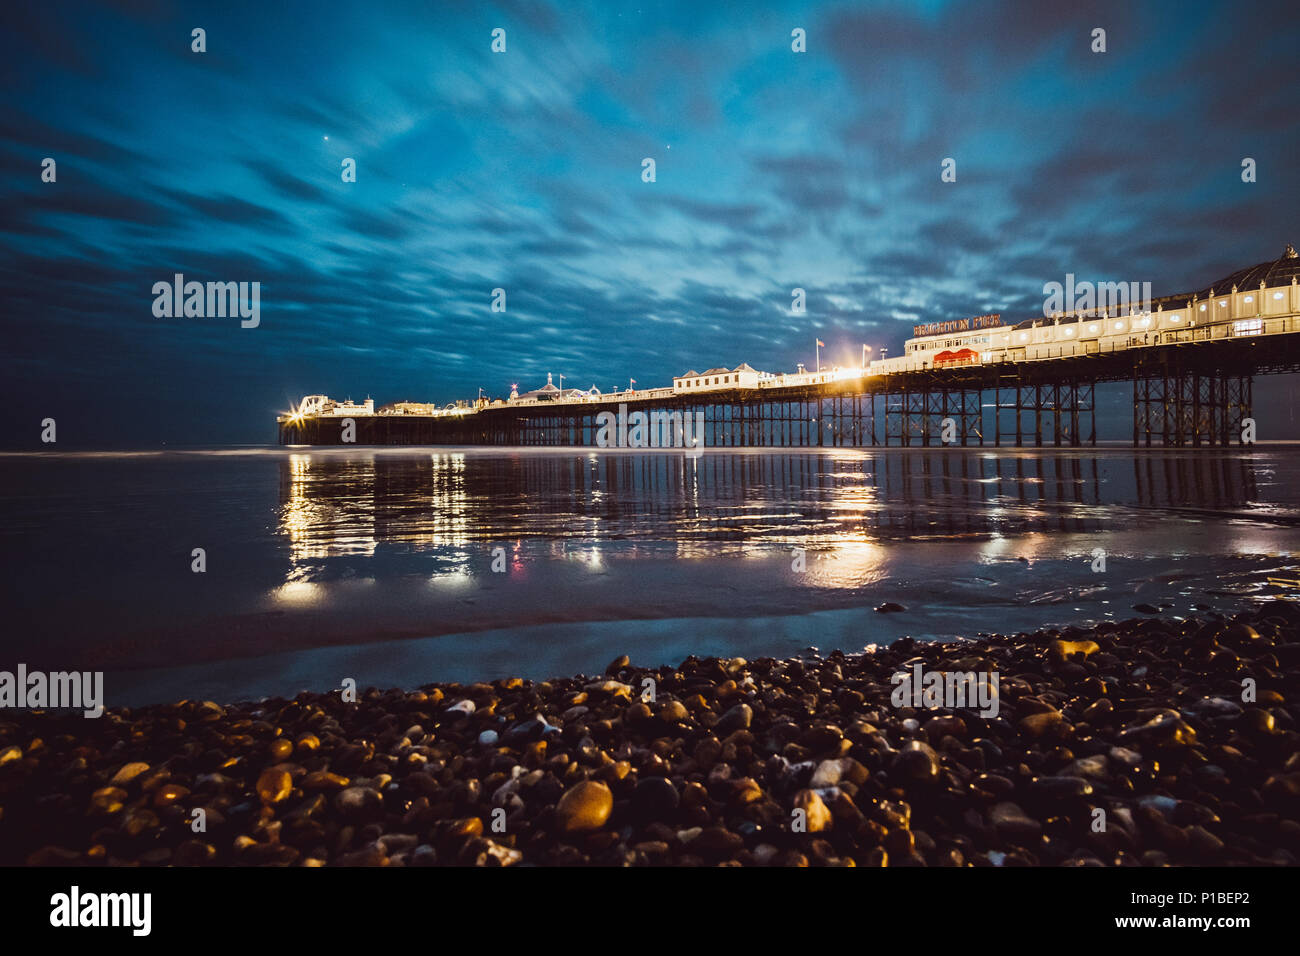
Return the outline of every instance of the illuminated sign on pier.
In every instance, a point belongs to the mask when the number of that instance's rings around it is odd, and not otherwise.
[[[995,327],[1001,325],[1001,313],[994,313],[963,319],[929,323],[914,326],[913,333],[914,338]]]

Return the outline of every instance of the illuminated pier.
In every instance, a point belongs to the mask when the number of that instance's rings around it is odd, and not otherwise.
[[[996,315],[918,326],[903,355],[853,367],[784,374],[761,373],[747,365],[676,376],[672,386],[601,394],[548,386],[507,400],[483,400],[444,407],[401,403],[374,411],[310,395],[296,412],[278,418],[280,444],[572,446],[597,447],[602,413],[653,416],[703,416],[703,447],[834,447],[976,445],[1075,446],[1096,444],[1095,389],[1101,383],[1132,382],[1133,445],[1225,445],[1248,441],[1254,376],[1300,370],[1300,259],[1289,245],[1282,258],[1244,269],[1196,294],[1168,296],[1115,313],[1061,313],[1008,326]]]

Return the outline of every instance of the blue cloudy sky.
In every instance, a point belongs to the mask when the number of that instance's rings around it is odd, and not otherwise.
[[[7,189],[0,231],[6,406],[19,423],[56,416],[62,443],[89,445],[273,441],[273,414],[303,394],[443,401],[541,384],[550,370],[574,385],[666,384],[675,372],[743,361],[777,372],[811,360],[814,338],[828,342],[823,359],[856,363],[862,343],[898,350],[912,323],[997,311],[1020,319],[1041,312],[1043,283],[1064,277],[1151,282],[1156,294],[1192,289],[1300,243],[1300,126],[1296,122],[1297,19],[1290,3],[699,3],[610,2],[78,4],[57,1],[9,7],[1,47],[0,167]],[[260,281],[261,326],[243,330],[236,319],[154,318],[152,284],[179,272],[191,279]],[[807,289],[807,314],[789,314],[793,287]],[[1242,157],[1257,160],[1258,183],[1241,182]],[[1107,53],[1090,52],[1092,28],[1107,30]],[[57,183],[41,183],[40,162],[57,159]],[[943,158],[957,160],[957,183],[940,182]],[[191,52],[192,28],[206,29],[207,53]],[[807,53],[791,52],[793,28],[807,30]],[[657,182],[642,182],[642,158],[657,160]],[[489,310],[495,287],[507,290],[507,312]],[[343,158],[356,159],[357,182],[341,182]],[[496,27],[506,29],[506,53],[489,48]]]

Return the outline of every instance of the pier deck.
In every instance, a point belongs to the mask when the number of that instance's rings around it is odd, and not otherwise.
[[[976,365],[879,375],[851,375],[813,384],[769,384],[680,395],[665,389],[607,395],[592,399],[528,403],[496,403],[458,413],[331,416],[278,420],[280,444],[597,446],[601,412],[704,414],[704,447],[835,447],[963,445],[1076,446],[1096,443],[1094,386],[1108,382],[1133,382],[1133,445],[1225,445],[1241,441],[1245,421],[1251,418],[1253,376],[1300,370],[1300,332],[1254,338],[1178,344],[1056,359]],[[353,422],[350,443],[344,422]]]

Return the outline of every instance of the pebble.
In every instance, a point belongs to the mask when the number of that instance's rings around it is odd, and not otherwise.
[[[654,776],[642,779],[635,786],[631,800],[632,812],[642,821],[661,821],[671,818],[680,804],[680,796],[675,786],[666,778]]]
[[[1053,799],[1082,798],[1093,794],[1093,788],[1090,782],[1082,777],[1072,776],[1050,776],[1036,778],[1030,782],[1030,792]]]
[[[541,739],[547,734],[559,732],[559,728],[548,723],[541,714],[537,714],[531,718],[519,722],[508,729],[501,737],[501,743],[506,746],[513,747],[518,747]]]
[[[607,680],[588,684],[584,688],[586,692],[599,694],[608,697],[618,697],[630,699],[632,694],[632,687],[625,683],[613,680]]]
[[[681,702],[676,700],[668,700],[660,708],[658,716],[664,721],[670,724],[686,724],[690,718],[689,712]]]
[[[1036,837],[1041,833],[1042,827],[1038,821],[1031,819],[1016,803],[1005,802],[994,805],[989,814],[989,821],[1000,833],[1012,839],[1026,840]]]
[[[1171,797],[1160,795],[1149,795],[1141,798],[1137,801],[1139,806],[1151,808],[1157,810],[1164,816],[1170,816],[1174,811],[1177,805],[1177,801]]]
[[[378,866],[653,865],[892,866],[1297,865],[1300,856],[1300,734],[1286,699],[1300,667],[1300,608],[1274,601],[1230,619],[1141,619],[941,644],[899,640],[864,654],[811,651],[793,660],[688,658],[677,666],[638,668],[620,656],[603,677],[427,686],[412,692],[370,690],[348,707],[328,693],[234,705],[188,702],[109,711],[93,728],[57,713],[6,713],[0,723],[1,865],[354,865]],[[890,677],[916,664],[939,672],[996,670],[1001,676],[1000,714],[893,707]],[[1235,685],[1246,676],[1258,682],[1255,700],[1241,704]],[[206,810],[207,833],[187,831],[192,806]],[[657,686],[658,703],[630,696],[648,677]],[[1105,832],[1091,829],[1096,806],[1107,809]],[[507,832],[488,829],[498,810],[507,813]],[[803,810],[809,826],[795,831],[793,809]]]
[[[1199,825],[1192,825],[1185,830],[1190,848],[1200,857],[1213,859],[1221,854],[1225,845],[1223,841],[1204,827]]]
[[[831,724],[824,724],[811,727],[800,736],[799,743],[814,754],[821,754],[837,748],[843,739],[843,732],[838,726]]]
[[[556,818],[561,832],[570,833],[599,829],[608,821],[613,807],[613,795],[605,783],[599,781],[583,780],[563,793],[556,806]]]
[[[894,760],[896,771],[906,778],[917,782],[931,782],[938,778],[940,770],[940,760],[934,749],[927,744],[917,740],[909,740],[900,749]]]
[[[1053,650],[1058,656],[1066,658],[1076,653],[1085,657],[1100,650],[1100,645],[1091,640],[1069,641],[1058,639],[1053,642]]]
[[[352,786],[339,791],[334,800],[334,806],[345,820],[360,822],[376,819],[382,814],[383,802],[378,792],[369,788]]]
[[[842,773],[841,760],[824,760],[819,763],[808,784],[811,789],[819,789],[833,787],[840,781]]]
[[[192,839],[181,842],[176,848],[172,857],[172,862],[179,866],[199,866],[213,862],[217,856],[216,848],[209,843],[200,840]]]
[[[128,763],[122,766],[110,781],[111,786],[122,787],[128,784],[144,773],[149,770],[150,764],[136,761]]]
[[[1129,727],[1119,732],[1118,739],[1123,742],[1138,741],[1146,745],[1171,744],[1189,744],[1195,740],[1196,731],[1174,712],[1167,712],[1156,715],[1144,722]]]
[[[811,789],[805,789],[798,792],[794,799],[793,808],[803,811],[805,832],[812,833],[822,832],[830,829],[833,824],[832,814],[820,795]]]
[[[753,852],[753,856],[757,864],[763,866],[769,865],[779,855],[780,850],[772,844],[764,843],[754,848]]]
[[[1186,716],[1213,717],[1235,716],[1241,714],[1243,709],[1240,704],[1235,701],[1221,697],[1206,696],[1187,706],[1182,710]]]
[[[259,796],[263,803],[268,805],[277,804],[286,799],[292,791],[292,778],[288,772],[279,768],[268,768],[259,776],[256,787]]]
[[[1032,714],[1020,720],[1018,726],[1022,734],[1033,739],[1062,736],[1066,725],[1062,714],[1054,709],[1040,713]]]
[[[1061,776],[1076,777],[1093,780],[1107,780],[1109,775],[1109,759],[1104,755],[1096,755],[1091,757],[1077,758],[1059,772]]]
[[[727,858],[731,856],[743,847],[744,842],[742,837],[720,826],[713,826],[702,829],[689,843],[690,849],[694,852],[699,852],[712,859]]]
[[[723,714],[714,727],[714,732],[720,736],[726,736],[738,730],[748,729],[751,723],[753,715],[753,709],[747,704],[741,703],[730,708]]]
[[[92,811],[107,815],[115,813],[122,809],[127,795],[126,791],[120,788],[111,786],[101,788],[92,794],[90,804]]]
[[[312,771],[303,778],[301,785],[304,791],[320,790],[325,791],[338,791],[348,786],[350,781],[347,777],[327,771]]]
[[[1115,746],[1109,749],[1108,755],[1111,760],[1128,769],[1134,769],[1140,766],[1142,759],[1141,754],[1136,751],[1127,748]]]

